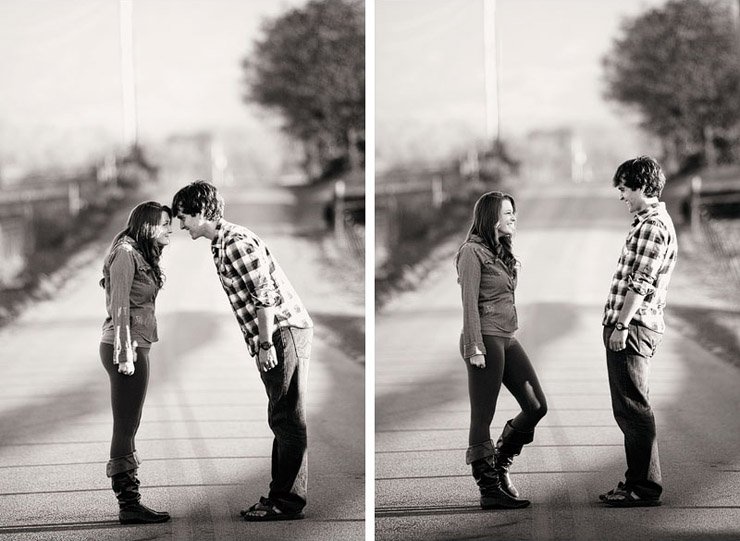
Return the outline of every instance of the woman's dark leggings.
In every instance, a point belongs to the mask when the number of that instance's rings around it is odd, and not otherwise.
[[[513,427],[520,431],[528,432],[533,430],[547,412],[546,400],[534,369],[525,351],[515,338],[506,338],[484,335],[483,340],[486,350],[486,366],[482,368],[475,367],[466,359],[468,375],[468,385],[471,408],[469,439],[469,445],[473,446],[490,440],[490,425],[493,419],[499,393],[502,383],[514,396],[522,410],[512,421]]]
[[[113,345],[100,343],[100,356],[104,367],[108,373],[111,387],[111,401],[113,416],[113,432],[110,451],[110,458],[116,458],[129,455],[135,451],[135,436],[139,426],[148,385],[149,371],[149,348],[137,348],[136,353],[135,372],[131,377],[118,372],[118,365],[113,363]]]

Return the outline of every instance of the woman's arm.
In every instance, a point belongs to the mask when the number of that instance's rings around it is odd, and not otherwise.
[[[480,260],[472,247],[463,245],[458,262],[458,278],[461,289],[463,312],[463,357],[467,359],[477,355],[484,355],[486,351],[482,337],[478,305],[481,275],[481,265]]]
[[[133,374],[133,362],[135,358],[135,344],[132,340],[131,335],[130,308],[130,293],[135,272],[135,265],[132,248],[126,245],[122,245],[113,256],[110,267],[110,284],[111,314],[114,331],[114,364],[126,363],[126,366],[119,366],[119,371]]]

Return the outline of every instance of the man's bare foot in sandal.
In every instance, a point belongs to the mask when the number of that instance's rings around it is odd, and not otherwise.
[[[268,498],[260,497],[259,503],[255,504],[248,509],[240,512],[245,521],[256,521],[254,522],[265,521],[296,520],[305,518],[303,512],[288,513],[281,510]]]
[[[603,501],[607,505],[613,507],[645,507],[660,506],[663,502],[658,498],[650,499],[646,498],[642,498],[633,490],[626,486],[623,486],[614,490],[611,494],[607,493]]]

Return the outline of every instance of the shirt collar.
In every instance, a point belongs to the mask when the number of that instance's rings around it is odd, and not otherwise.
[[[644,209],[635,214],[632,224],[632,228],[638,225],[647,219],[657,214],[666,207],[664,202],[658,202],[652,204],[648,206]]]
[[[216,224],[215,233],[211,243],[211,248],[214,255],[218,255],[219,252],[223,249],[223,245],[225,233],[225,221],[223,218],[219,218]]]

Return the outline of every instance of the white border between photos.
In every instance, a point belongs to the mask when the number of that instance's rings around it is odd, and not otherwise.
[[[365,225],[365,448],[365,539],[371,541],[375,539],[375,372],[375,208],[375,33],[375,9],[374,0],[365,0],[365,30],[366,34],[365,51],[366,80],[365,109],[365,206],[366,212]]]

